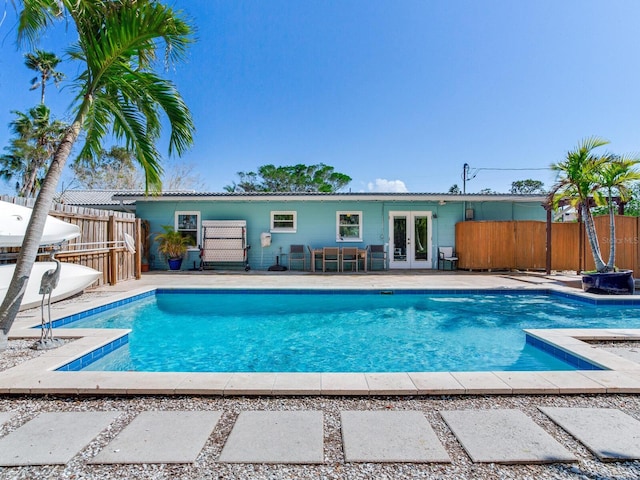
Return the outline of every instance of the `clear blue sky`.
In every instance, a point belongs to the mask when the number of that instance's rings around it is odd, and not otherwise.
[[[452,184],[462,185],[461,173],[465,161],[477,175],[466,184],[468,193],[487,188],[506,193],[515,179],[535,178],[550,186],[554,175],[547,170],[491,170],[487,169],[545,169],[586,136],[598,135],[611,140],[610,150],[619,153],[640,152],[640,48],[638,38],[640,3],[636,0],[534,0],[524,1],[502,0],[320,0],[176,0],[173,4],[190,14],[199,32],[188,62],[168,73],[190,106],[196,123],[195,145],[181,160],[193,165],[210,191],[218,191],[236,179],[236,172],[254,170],[261,164],[325,163],[354,178],[348,188],[355,192],[403,186],[410,192],[446,192]],[[38,93],[27,90],[32,73],[24,67],[22,53],[15,49],[15,15],[9,4],[0,33],[0,148],[8,144],[11,110],[25,110],[38,102]],[[48,87],[47,103],[59,118],[64,118],[72,91]],[[72,40],[72,35],[61,30],[43,41],[40,47],[63,54],[61,41]],[[67,66],[63,68],[71,78],[75,67]]]

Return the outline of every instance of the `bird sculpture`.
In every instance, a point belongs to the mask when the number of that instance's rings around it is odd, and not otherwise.
[[[50,260],[56,263],[56,267],[45,272],[42,277],[41,280],[39,292],[42,296],[41,307],[41,322],[42,326],[40,342],[41,345],[54,344],[52,329],[50,308],[52,291],[57,287],[60,278],[61,262],[55,258],[56,253],[58,252],[59,248],[54,248],[50,253]],[[44,308],[45,297],[47,297],[48,322],[45,322]]]

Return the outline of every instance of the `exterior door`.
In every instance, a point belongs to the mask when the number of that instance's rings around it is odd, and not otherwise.
[[[432,211],[399,211],[390,213],[390,223],[389,230],[390,234],[389,245],[389,268],[396,269],[423,269],[432,268]]]

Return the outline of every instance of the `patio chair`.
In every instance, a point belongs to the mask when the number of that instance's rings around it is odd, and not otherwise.
[[[453,270],[457,269],[458,258],[455,253],[453,247],[438,247],[438,271],[442,265],[442,270],[447,270],[446,266],[449,265],[449,270]]]
[[[345,264],[350,264],[351,271],[358,271],[359,257],[358,247],[342,247],[341,265],[341,269],[344,273],[345,269]]]
[[[339,271],[340,253],[338,247],[324,247],[323,249],[322,266],[323,272],[327,271],[326,269],[327,265],[335,264],[336,271]]]
[[[377,263],[381,265],[381,270],[386,270],[387,264],[387,254],[384,245],[371,245],[367,246],[368,252],[367,256],[369,257],[369,269],[374,271],[374,266]]]
[[[302,270],[306,272],[306,254],[304,245],[290,245],[289,258],[289,270],[293,270],[292,265],[296,262],[302,262]]]

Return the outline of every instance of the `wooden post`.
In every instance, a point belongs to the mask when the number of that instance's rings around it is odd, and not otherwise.
[[[110,246],[109,253],[109,284],[114,286],[117,282],[117,276],[118,272],[117,265],[117,250],[115,246],[116,236],[116,223],[114,215],[110,215],[108,223],[107,235],[108,245]]]
[[[135,277],[138,281],[141,277],[141,261],[142,257],[141,226],[141,219],[136,217],[135,224],[135,241],[136,249],[134,257],[134,271]]]

